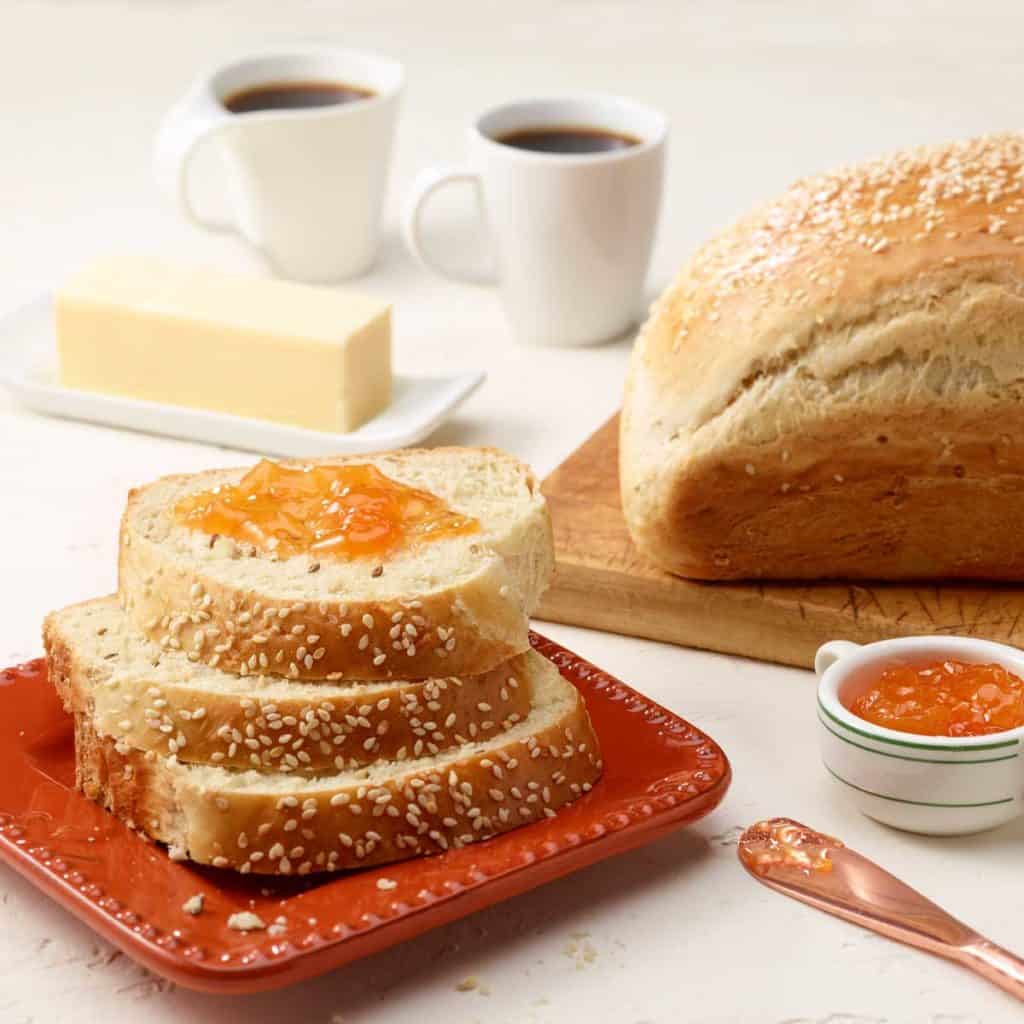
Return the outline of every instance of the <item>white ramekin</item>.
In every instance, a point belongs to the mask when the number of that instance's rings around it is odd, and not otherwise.
[[[823,761],[836,786],[845,791],[864,814],[889,825],[912,832],[940,835],[966,834],[992,828],[1015,818],[1024,811],[1024,727],[986,736],[959,738],[921,736],[879,727],[856,716],[845,707],[874,680],[884,667],[897,663],[919,664],[951,658],[970,663],[996,663],[1024,678],[1024,652],[1003,644],[961,637],[924,636],[894,639],[861,646],[844,640],[827,643],[816,652],[815,669],[818,676],[818,717]]]

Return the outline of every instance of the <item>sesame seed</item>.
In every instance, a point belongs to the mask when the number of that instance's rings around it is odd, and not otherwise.
[[[184,902],[181,909],[186,913],[192,916],[197,916],[202,913],[205,896],[201,893],[197,893]]]
[[[259,930],[263,930],[266,926],[263,920],[257,915],[250,911],[243,911],[232,914],[228,920],[228,927],[233,930],[244,932]]]

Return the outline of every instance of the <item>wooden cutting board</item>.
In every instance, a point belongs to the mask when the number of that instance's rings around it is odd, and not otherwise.
[[[618,415],[604,425],[543,482],[553,518],[556,553],[556,572],[536,618],[810,668],[817,646],[832,638],[868,642],[895,636],[936,633],[969,635],[1013,644],[1024,644],[1024,586],[974,585],[703,583],[677,578],[646,563],[633,548],[620,508],[618,473]]]

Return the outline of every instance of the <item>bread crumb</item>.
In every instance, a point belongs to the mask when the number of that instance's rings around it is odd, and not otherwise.
[[[468,976],[455,985],[455,991],[463,992],[474,991],[479,987],[479,979],[475,976]]]
[[[187,914],[193,916],[197,916],[202,913],[204,906],[204,895],[198,892],[183,903],[181,909]]]
[[[588,932],[573,932],[563,948],[563,955],[575,961],[576,970],[582,970],[586,965],[594,962],[597,957],[597,949],[587,940]]]
[[[257,915],[250,911],[243,911],[231,915],[228,920],[228,927],[234,930],[244,932],[259,930],[263,930],[266,926],[262,919]]]
[[[388,878],[381,878],[377,880],[376,885],[379,890],[386,891],[390,891],[396,889],[398,884],[395,880]]]

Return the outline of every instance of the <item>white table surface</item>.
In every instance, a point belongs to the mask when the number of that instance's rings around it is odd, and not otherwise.
[[[515,95],[575,89],[618,90],[667,109],[674,125],[665,212],[651,279],[656,290],[700,239],[795,176],[899,145],[1020,125],[1024,15],[1017,0],[961,4],[785,2],[475,2],[368,0],[357,2],[3,2],[0,13],[0,310],[19,304],[101,250],[146,250],[263,272],[258,260],[232,239],[204,235],[185,225],[154,193],[148,161],[155,121],[195,71],[227,54],[268,41],[314,35],[393,55],[408,65],[409,90],[400,127],[385,244],[378,267],[360,286],[395,300],[399,367],[485,367],[490,380],[433,442],[500,444],[548,472],[618,406],[628,341],[589,351],[527,350],[510,338],[492,293],[429,278],[406,257],[394,228],[399,198],[420,165],[460,157],[464,122],[475,110]],[[736,780],[723,806],[704,821],[661,841],[302,986],[258,997],[216,998],[177,989],[133,965],[6,868],[0,870],[0,1020],[5,1024],[180,1022],[207,1024],[501,1022],[776,1022],[994,1024],[1022,1019],[1021,1007],[962,971],[785,900],[750,882],[735,861],[736,830],[763,815],[790,814],[845,837],[997,940],[1024,949],[1020,891],[1024,822],[972,839],[927,840],[897,833],[855,815],[834,795],[817,761],[810,673],[552,625],[550,634],[708,730],[730,753]],[[233,452],[32,416],[0,396],[0,664],[39,655],[39,623],[47,609],[112,590],[115,578],[115,524],[128,486],[159,474],[248,460]],[[455,200],[435,218],[438,243],[467,252],[470,217]],[[567,953],[574,932],[596,952],[591,961]],[[468,975],[476,975],[490,995],[455,988]]]

